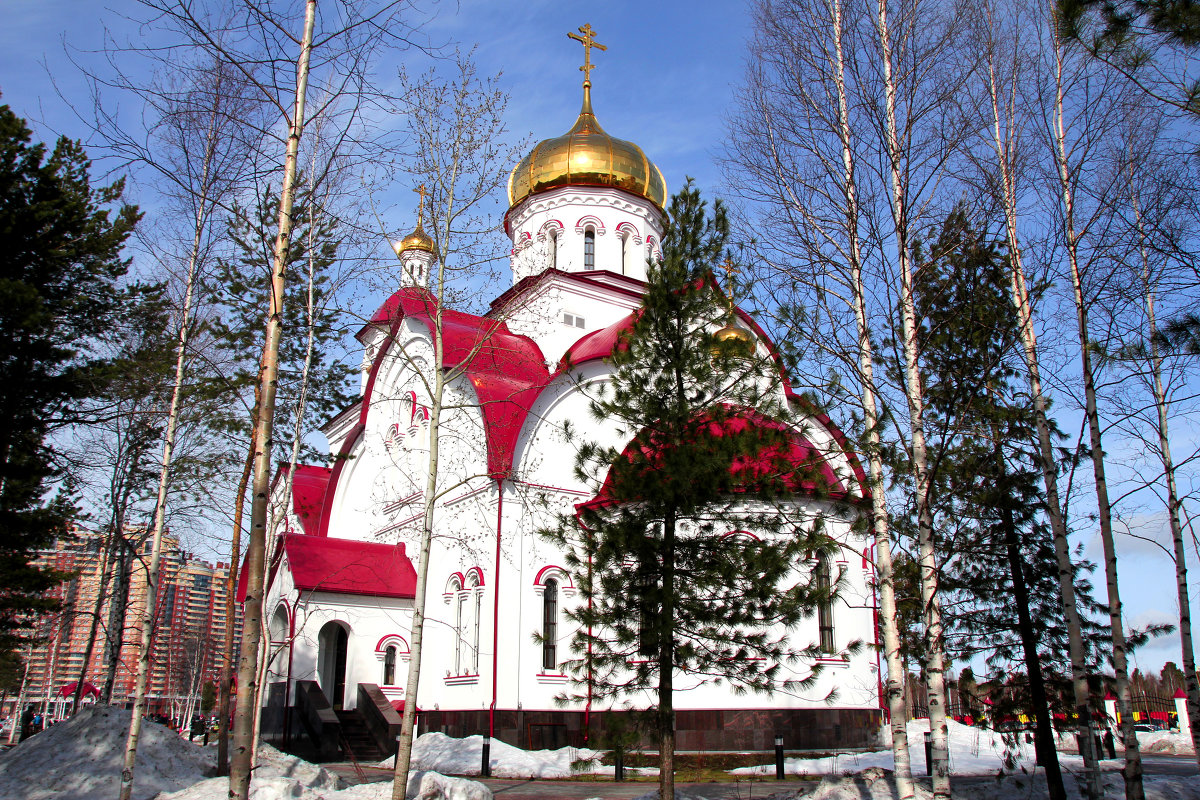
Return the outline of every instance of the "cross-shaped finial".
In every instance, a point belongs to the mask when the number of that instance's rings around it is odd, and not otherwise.
[[[418,214],[417,227],[421,229],[422,223],[424,202],[427,192],[426,186],[422,183],[416,188],[412,190],[420,195]]]
[[[738,271],[738,267],[734,262],[731,257],[727,256],[723,263],[720,265],[727,277],[727,287],[728,291],[727,300],[731,310],[734,302],[733,297],[735,286],[736,275]]]
[[[585,64],[579,68],[585,75],[585,84],[590,86],[590,72],[593,66],[590,62],[590,52],[593,47],[601,51],[606,51],[606,46],[602,45],[595,41],[594,36],[595,32],[588,23],[578,29],[580,34],[568,32],[568,37],[577,41],[583,44],[585,53]]]

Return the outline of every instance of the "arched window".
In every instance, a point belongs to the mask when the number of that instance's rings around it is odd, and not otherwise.
[[[547,238],[548,252],[547,267],[550,269],[555,269],[557,265],[558,235],[558,230],[552,227],[548,232]]]
[[[481,620],[481,606],[482,592],[479,586],[479,576],[473,572],[469,575],[467,588],[473,596],[473,608],[471,609],[470,646],[467,656],[466,671],[471,674],[478,674],[479,653]]]
[[[383,680],[382,682],[384,686],[390,686],[394,685],[395,679],[395,671],[397,648],[394,646],[388,646],[385,651],[383,670]]]
[[[464,617],[467,597],[466,592],[459,591],[455,601],[456,612],[455,625],[456,636],[455,657],[455,674],[463,674],[464,656],[463,650],[465,629],[465,621]]]
[[[548,672],[557,670],[558,664],[556,649],[558,613],[558,581],[553,578],[545,580],[543,595],[543,629],[542,633],[543,653],[543,669]]]
[[[595,230],[592,228],[587,228],[584,233],[584,270],[595,270]]]
[[[819,646],[821,651],[825,653],[836,653],[834,634],[832,586],[833,585],[831,564],[826,557],[822,557],[817,561],[816,586],[826,595],[819,600],[818,611]]]
[[[633,237],[630,231],[627,230],[622,233],[621,239],[622,247],[622,274],[629,275],[633,270],[633,254],[634,248]]]

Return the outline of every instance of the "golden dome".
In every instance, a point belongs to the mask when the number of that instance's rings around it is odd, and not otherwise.
[[[530,195],[561,186],[597,186],[617,188],[648,200],[660,209],[664,209],[666,202],[666,184],[660,169],[650,161],[636,144],[610,136],[601,128],[592,110],[590,96],[590,82],[585,82],[583,103],[578,119],[566,134],[540,142],[512,171],[507,185],[510,208]]]
[[[420,250],[432,253],[436,252],[433,239],[424,231],[422,226],[419,223],[417,228],[398,243],[395,247],[396,253],[401,253],[408,250]]]
[[[752,333],[744,328],[730,324],[719,329],[715,332],[714,337],[718,342],[723,342],[735,340],[745,344],[751,343],[754,338]]]

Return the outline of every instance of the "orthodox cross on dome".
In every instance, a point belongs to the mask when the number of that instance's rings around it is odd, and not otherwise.
[[[730,312],[732,314],[734,303],[734,298],[736,275],[738,271],[738,267],[731,258],[727,256],[725,260],[720,266],[726,275],[726,297]]]
[[[412,191],[420,195],[419,203],[417,225],[418,230],[422,229],[423,209],[424,202],[427,192],[426,186],[422,183]]]
[[[568,37],[579,42],[583,45],[585,54],[585,64],[579,68],[585,75],[585,85],[590,85],[590,72],[593,66],[590,62],[590,52],[593,47],[601,51],[606,51],[607,47],[595,41],[594,36],[595,32],[589,24],[579,27],[579,34],[568,32]]]

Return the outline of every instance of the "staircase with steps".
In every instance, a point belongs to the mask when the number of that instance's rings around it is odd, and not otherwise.
[[[340,723],[343,746],[350,750],[344,757],[365,764],[374,764],[390,756],[391,752],[384,752],[369,729],[361,712],[356,710],[337,710],[336,714]]]

